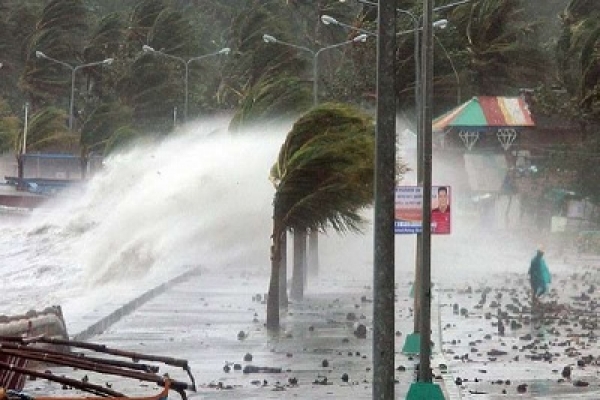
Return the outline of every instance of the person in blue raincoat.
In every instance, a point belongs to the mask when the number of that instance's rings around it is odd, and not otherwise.
[[[533,303],[535,303],[539,297],[549,292],[549,285],[551,282],[551,275],[549,270],[543,257],[545,251],[541,248],[538,249],[536,254],[531,261],[528,273],[529,275],[532,292]]]

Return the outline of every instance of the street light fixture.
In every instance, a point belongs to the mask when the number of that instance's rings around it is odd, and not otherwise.
[[[395,43],[390,43],[389,36],[395,31],[394,1],[380,0],[377,4],[366,0],[358,0],[378,7],[378,44],[377,67],[378,74],[377,149],[382,148],[382,155],[377,154],[375,169],[376,182],[375,189],[375,219],[374,306],[374,398],[393,398],[393,386],[388,387],[387,382],[393,380],[394,363],[381,355],[386,354],[394,354],[394,343],[386,341],[386,337],[393,335],[394,323],[394,289],[393,284],[394,268],[393,257],[394,251],[393,222],[388,220],[394,213],[393,191],[396,183],[386,175],[387,171],[394,165],[393,154],[384,153],[384,148],[394,148],[395,138],[392,134],[395,124],[392,118],[394,114],[395,97],[386,86],[393,84],[394,66],[389,60],[395,58],[392,50]],[[416,90],[423,103],[417,110],[419,146],[418,152],[420,159],[417,167],[421,172],[423,192],[423,221],[422,246],[417,252],[422,258],[418,261],[416,278],[421,281],[421,287],[415,297],[419,297],[423,307],[420,326],[423,336],[420,340],[420,358],[419,385],[424,385],[424,390],[410,388],[407,398],[433,398],[444,398],[440,391],[439,396],[434,397],[436,386],[431,384],[430,357],[431,320],[430,306],[431,277],[430,273],[431,239],[430,213],[431,205],[431,114],[433,62],[433,0],[424,0],[423,23],[409,12],[405,12],[414,20],[416,33],[423,26],[425,45],[422,62],[426,68],[416,68],[420,86]],[[464,0],[443,7],[443,9],[470,2]],[[419,46],[419,40],[415,40],[415,46]],[[391,286],[385,280],[392,280]],[[417,64],[420,55],[414,60]]]
[[[188,87],[189,77],[189,65],[192,61],[196,61],[213,56],[220,55],[227,55],[230,53],[231,49],[227,47],[223,48],[218,51],[211,53],[187,59],[187,60],[180,57],[165,53],[159,50],[155,50],[155,49],[148,45],[143,45],[142,48],[143,52],[147,53],[151,53],[159,55],[176,60],[184,64],[185,70],[184,87],[184,120],[187,121],[188,117],[188,97],[189,91]]]
[[[61,65],[71,70],[71,92],[70,96],[69,117],[69,130],[72,131],[73,129],[73,121],[74,117],[73,113],[74,107],[75,77],[78,70],[84,68],[99,65],[109,65],[113,63],[114,59],[112,58],[108,58],[101,61],[83,64],[78,65],[74,66],[70,64],[53,58],[48,56],[40,51],[36,51],[35,54],[37,58],[42,58],[53,62]]]
[[[307,47],[286,42],[278,39],[271,35],[265,34],[263,36],[263,42],[268,43],[279,44],[290,47],[310,53],[313,58],[313,106],[318,105],[318,58],[321,53],[327,50],[353,43],[365,43],[368,37],[368,34],[362,34],[357,36],[352,39],[328,46],[323,47],[317,50],[316,51]]]

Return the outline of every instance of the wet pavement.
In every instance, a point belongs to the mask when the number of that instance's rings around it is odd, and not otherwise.
[[[198,387],[198,392],[189,394],[190,399],[258,399],[277,398],[314,399],[329,398],[372,399],[372,290],[368,283],[361,281],[338,281],[330,279],[325,283],[312,287],[301,304],[291,304],[286,316],[282,318],[283,332],[275,337],[269,335],[264,327],[266,308],[263,291],[256,289],[268,287],[268,277],[236,272],[226,278],[220,272],[203,271],[200,275],[174,286],[141,306],[133,313],[124,317],[102,334],[89,340],[116,348],[188,359]],[[415,366],[419,360],[400,353],[407,333],[412,333],[412,299],[409,295],[410,285],[402,284],[397,289],[396,360],[396,398],[403,399],[415,377]],[[103,378],[107,384],[128,394],[148,393],[154,384],[133,384],[120,378]],[[28,384],[27,390],[60,393],[61,389],[50,389],[49,384],[37,380]],[[173,378],[185,381],[185,373],[176,369],[163,369]],[[273,368],[282,372],[243,372],[251,366]],[[366,339],[354,335],[362,323],[367,328]],[[435,367],[436,382],[443,386],[442,376]],[[436,366],[441,362],[440,355],[435,355],[432,365]]]
[[[372,289],[368,281],[328,278],[309,289],[304,302],[290,305],[287,315],[282,318],[283,330],[279,336],[270,336],[264,327],[266,307],[264,297],[268,283],[268,276],[232,270],[228,275],[218,271],[202,270],[201,274],[193,276],[151,299],[91,340],[116,348],[188,359],[196,379],[199,392],[190,394],[190,399],[264,399],[271,398],[324,399],[329,398],[370,399],[372,395]],[[491,275],[463,285],[444,287],[443,283],[437,284],[432,309],[432,330],[436,348],[432,362],[436,383],[442,387],[447,399],[600,399],[600,351],[597,344],[599,284],[597,270],[600,260],[572,259],[558,265],[555,259],[550,265],[553,276],[552,293],[543,299],[543,307],[532,312],[528,294],[528,283],[524,274],[510,273]],[[397,283],[396,324],[396,398],[403,400],[414,377],[418,360],[400,353],[407,334],[412,333],[413,317],[409,283]],[[106,383],[129,394],[140,394],[155,390],[153,384],[139,384],[112,377],[104,378]],[[52,393],[47,383],[29,382],[28,390]],[[187,378],[182,371],[168,368],[160,370],[181,381]],[[366,338],[359,338],[354,334],[360,323],[367,328]],[[250,366],[280,369],[247,373]],[[103,311],[101,306],[88,319],[99,318]],[[440,371],[440,363],[449,366],[446,374]]]
[[[597,343],[598,325],[598,288],[597,260],[572,259],[561,266],[556,265],[553,271],[553,281],[550,295],[543,298],[541,306],[532,311],[529,295],[529,284],[524,274],[510,274],[494,275],[485,280],[455,288],[440,289],[441,317],[443,321],[443,341],[444,353],[461,394],[461,398],[478,399],[535,398],[540,399],[600,399],[600,350]]]

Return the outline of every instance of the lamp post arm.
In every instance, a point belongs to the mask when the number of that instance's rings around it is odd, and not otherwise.
[[[311,53],[314,57],[315,53],[315,51],[307,47],[294,44],[277,39],[274,43],[275,43],[287,46],[294,48]]]
[[[77,70],[84,68],[93,66],[106,64],[108,59],[101,61],[88,63],[80,65],[78,65],[73,68],[72,69],[76,71]]]
[[[49,60],[59,64],[71,70],[72,70],[77,67],[75,67],[65,62],[55,59],[44,54],[41,57]]]
[[[445,10],[461,5],[466,4],[471,2],[471,0],[459,0],[461,1],[454,2],[450,4],[440,6],[433,8],[433,12],[437,12]]]
[[[188,64],[194,61],[198,61],[208,57],[224,54],[222,50],[219,50],[219,51],[203,55],[191,58],[186,62]]]
[[[321,18],[322,23],[326,25],[332,24],[335,25],[352,30],[354,30],[367,35],[376,37],[378,35],[377,34],[371,31],[358,27],[348,24],[341,22],[336,19],[326,15],[323,15]]]

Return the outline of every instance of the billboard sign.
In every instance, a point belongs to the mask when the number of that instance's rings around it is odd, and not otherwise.
[[[407,234],[422,233],[423,188],[417,186],[397,186],[395,193],[395,234]],[[449,186],[432,186],[431,219],[431,230],[432,234],[451,234],[450,194],[451,196],[451,191]]]

